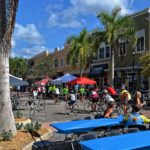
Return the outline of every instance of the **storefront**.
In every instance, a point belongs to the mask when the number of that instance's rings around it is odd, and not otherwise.
[[[95,81],[96,79],[97,84],[100,88],[104,88],[104,84],[107,83],[108,77],[108,72],[105,70],[108,70],[108,64],[102,64],[100,65],[96,65],[91,68],[89,73],[88,76],[89,77],[94,79]]]

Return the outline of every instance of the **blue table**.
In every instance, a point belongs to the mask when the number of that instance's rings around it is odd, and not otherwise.
[[[56,131],[59,133],[67,134],[72,133],[74,133],[88,131],[90,131],[95,128],[98,127],[107,126],[111,126],[116,125],[121,123],[122,119],[123,118],[119,117],[116,119],[108,119],[104,118],[100,119],[82,120],[74,121],[67,122],[63,122],[51,124],[49,125],[53,127],[58,130]]]
[[[128,150],[142,148],[144,150],[149,150],[150,148],[150,131],[142,131],[144,132],[140,132],[134,133],[126,134],[115,136],[102,138],[90,140],[82,142],[79,143],[82,145],[83,150]]]

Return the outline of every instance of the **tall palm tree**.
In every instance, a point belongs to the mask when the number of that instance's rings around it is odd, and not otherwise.
[[[84,75],[83,74],[83,70],[87,68],[86,66],[88,66],[89,62],[92,52],[92,50],[90,48],[90,40],[88,31],[85,29],[83,29],[78,36],[71,36],[70,40],[69,38],[70,49],[68,57],[70,62],[73,66],[76,66],[77,62],[79,64],[80,68],[80,76]]]
[[[11,45],[11,39],[14,27],[16,15],[16,13],[18,5],[18,0],[0,0],[0,132],[1,134],[2,130],[7,130],[5,131],[11,130],[13,134],[17,131],[16,130],[13,113],[12,110],[10,97],[9,80],[9,57]]]
[[[123,16],[120,15],[121,9],[121,8],[117,6],[112,10],[111,14],[110,14],[106,12],[102,12],[97,16],[101,23],[102,23],[103,27],[104,39],[105,39],[107,43],[111,45],[111,82],[113,86],[114,84],[114,54],[118,47],[119,39],[124,40],[129,43],[134,47],[136,43],[135,31],[135,27],[133,23],[133,20],[128,16],[127,15]]]

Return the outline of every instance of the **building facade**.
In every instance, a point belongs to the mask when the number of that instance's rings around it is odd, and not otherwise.
[[[142,66],[141,68],[140,61],[140,57],[147,52],[150,51],[150,10],[149,8],[139,12],[132,15],[131,16],[136,26],[136,30],[137,44],[135,48],[136,49],[132,49],[130,45],[126,42],[122,40],[119,41],[119,47],[115,52],[115,73],[114,84],[116,88],[120,88],[122,84],[125,84],[129,90],[138,90],[145,89],[145,90],[150,88],[150,79],[146,78],[144,78],[141,74]],[[98,51],[98,58],[95,60],[93,60],[92,67],[90,71],[91,73],[89,74],[94,74],[93,70],[97,70],[97,73],[95,73],[96,77],[95,78],[101,87],[104,87],[105,82],[110,83],[110,70],[111,64],[110,66],[111,60],[111,46],[107,45],[104,44],[106,43],[102,43]]]
[[[141,74],[142,67],[141,66],[140,61],[140,57],[147,52],[150,52],[150,8],[149,8],[139,12],[138,12],[130,16],[133,20],[136,26],[136,30],[137,44],[135,48],[136,49],[132,49],[130,43],[129,45],[126,41],[120,40],[118,49],[115,50],[115,73],[114,84],[115,88],[116,88],[120,89],[121,85],[125,84],[129,90],[141,90],[141,89],[145,90],[150,89],[150,78],[144,78]],[[92,63],[89,70],[87,70],[88,76],[96,80],[98,85],[102,88],[104,87],[105,83],[110,83],[110,79],[111,73],[110,75],[111,65],[111,46],[106,44],[104,41],[103,43],[101,43],[96,57],[92,60]],[[46,52],[44,52],[35,56],[29,60],[29,65],[33,66],[39,63],[45,55],[49,55],[53,58],[52,63],[52,67],[54,68],[55,72],[54,77],[57,77],[62,75],[68,73],[79,76],[80,74],[80,68],[78,64],[75,67],[70,65],[69,61],[67,57],[69,53],[69,45],[65,44],[64,48],[60,49],[56,48],[53,52],[49,54]]]

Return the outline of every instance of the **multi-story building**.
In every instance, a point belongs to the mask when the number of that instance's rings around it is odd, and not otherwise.
[[[43,52],[36,55],[29,59],[28,60],[28,64],[31,74],[32,75],[27,78],[31,79],[30,78],[36,79],[34,78],[40,77],[32,74],[32,72],[34,72],[34,70],[38,64],[39,65],[43,60],[43,58],[47,57],[49,54],[49,52],[47,51],[43,51]]]
[[[70,62],[69,61],[67,55],[68,57],[69,51],[69,45],[66,44],[64,47],[65,48],[59,49],[60,48],[55,48],[54,52],[50,54],[53,56],[54,63],[53,67],[54,67],[57,73],[57,75],[62,75],[68,73],[76,75],[79,75],[80,71],[79,73],[79,68],[78,64],[75,66],[71,66]]]
[[[133,18],[134,23],[135,21],[136,29],[137,44],[135,48],[136,49],[132,49],[130,45],[126,42],[122,40],[120,40],[120,47],[116,50],[115,51],[115,77],[114,81],[115,85],[116,88],[120,88],[122,84],[127,84],[125,85],[129,88],[127,89],[132,89],[134,84],[135,89],[150,89],[150,79],[148,78],[144,78],[141,74],[142,67],[141,66],[140,61],[140,57],[145,53],[149,51],[150,51],[150,8],[149,8],[142,11],[135,13],[129,17]],[[104,41],[100,46],[98,50],[97,58],[94,58],[91,65],[90,66],[89,77],[94,78],[97,82],[100,87],[103,88],[105,83],[110,83],[111,57],[111,46],[106,44]],[[66,73],[70,73],[75,75],[79,75],[80,73],[80,69],[78,64],[78,62],[76,67],[71,66],[67,58],[67,57],[69,53],[69,45],[65,45],[65,47],[61,49],[55,48],[54,52],[50,53],[53,59],[53,69],[54,67],[56,73],[55,76],[60,75],[62,75]],[[29,62],[30,64],[35,65],[39,63],[43,56],[47,54],[48,53],[44,52],[42,53],[37,55],[30,59]]]
[[[126,42],[120,40],[120,47],[116,50],[115,51],[115,86],[116,88],[120,88],[122,83],[123,84],[127,84],[125,85],[130,89],[132,89],[134,85],[134,89],[146,89],[150,88],[150,79],[146,78],[144,78],[141,74],[142,66],[141,68],[140,61],[140,57],[146,52],[150,51],[150,8],[149,8],[140,12],[134,13],[136,14],[131,15],[136,26],[136,30],[137,44],[135,48],[136,49],[132,49],[130,45]],[[93,59],[92,67],[90,71],[90,75],[92,76],[93,75],[101,87],[103,87],[105,82],[110,83],[110,70],[111,64],[110,66],[111,60],[111,48],[109,45],[105,45],[105,43],[102,43],[98,51],[98,58],[94,60]]]

